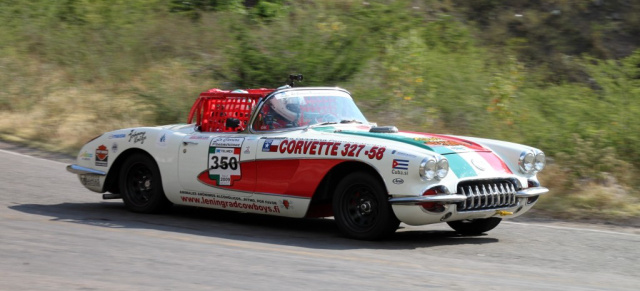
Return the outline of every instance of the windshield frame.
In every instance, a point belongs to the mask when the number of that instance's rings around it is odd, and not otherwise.
[[[294,91],[310,91],[314,90],[323,91],[336,91],[340,95],[346,94],[349,99],[353,102],[355,107],[360,113],[364,119],[364,123],[368,124],[366,117],[359,108],[351,95],[347,90],[337,87],[301,87],[297,88],[287,88],[275,91],[271,93],[261,100],[257,105],[254,110],[250,119],[247,127],[250,133],[267,133],[284,132],[308,129],[310,125],[306,125],[294,127],[287,127],[269,130],[260,130],[254,128],[254,124],[256,119],[262,110],[263,106],[267,105],[269,101],[279,94]],[[340,124],[339,122],[336,124]]]

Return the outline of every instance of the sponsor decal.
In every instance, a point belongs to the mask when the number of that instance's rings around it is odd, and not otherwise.
[[[392,153],[394,155],[410,158],[415,158],[418,156],[411,154],[399,151],[393,150]]]
[[[98,166],[105,166],[105,168],[108,164],[108,153],[109,153],[107,148],[105,145],[101,145],[96,149],[95,154],[95,165]]]
[[[126,134],[125,133],[121,133],[119,134],[113,134],[109,135],[108,139],[116,139],[125,138],[126,136]]]
[[[208,169],[198,175],[198,180],[205,184],[215,186],[232,186],[234,182],[241,179],[241,175],[240,158],[242,146],[244,138],[230,137],[216,137],[211,142],[208,157]]]
[[[247,146],[244,152],[246,154],[250,154],[250,146]]]
[[[395,184],[403,184],[404,182],[405,181],[401,178],[396,178],[391,181]]]
[[[452,140],[446,140],[441,138],[435,137],[417,137],[413,140],[424,142],[424,144],[431,146],[459,146],[470,145],[469,143],[460,141]]]
[[[281,201],[281,204],[285,209],[290,210],[288,209],[293,209],[293,202],[289,200],[285,200],[287,199]]]
[[[252,210],[256,212],[271,213],[280,213],[281,210],[275,201],[270,201],[245,197],[244,198],[228,195],[206,193],[180,190],[180,194],[187,195],[190,196],[181,196],[181,201],[187,203],[191,204],[206,205],[212,207],[216,207],[224,209],[231,208],[241,210]]]
[[[100,187],[100,181],[98,176],[94,175],[79,175],[80,180],[83,185],[89,187]]]
[[[84,151],[79,155],[80,159],[85,160],[91,160],[93,158],[93,154],[86,152],[88,151]]]
[[[132,129],[128,135],[129,137],[128,143],[133,141],[134,144],[139,143],[143,144],[147,137],[146,136],[146,132],[142,131],[140,132],[136,132],[135,129],[133,131]]]
[[[399,159],[393,159],[392,164],[392,174],[399,175],[408,175],[408,172],[409,160]]]
[[[191,140],[208,140],[209,138],[209,136],[205,135],[193,135],[188,138]]]
[[[165,148],[167,145],[167,133],[162,133],[162,135],[159,135],[157,140],[156,141],[156,146],[161,148]]]
[[[118,144],[114,142],[112,145],[111,149],[113,153],[117,153],[119,148]]]
[[[241,147],[244,140],[244,138],[234,137],[214,137],[211,141],[210,146],[213,147],[228,147],[237,148]]]
[[[469,151],[469,148],[466,147],[461,145],[458,145],[454,146],[449,146],[448,148],[453,151],[456,152],[464,152]]]
[[[360,157],[361,153],[370,159],[381,160],[384,156],[386,149],[385,147],[374,146],[356,143],[344,143],[331,141],[309,140],[283,139],[277,146],[277,151],[282,154],[324,155],[329,156],[356,157]],[[267,140],[263,146],[263,151],[269,151],[269,152],[273,151],[273,144],[276,140],[272,141],[269,145],[267,150]]]

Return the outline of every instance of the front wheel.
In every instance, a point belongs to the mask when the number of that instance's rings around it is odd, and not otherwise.
[[[171,204],[166,197],[163,190],[160,173],[158,167],[153,159],[147,155],[141,154],[132,154],[124,163],[121,169],[119,180],[121,193],[124,203],[131,211],[143,213],[157,213],[165,211]]]
[[[338,185],[334,194],[333,201],[333,210],[335,220],[340,231],[347,236],[352,238],[366,240],[375,240],[380,239],[394,232],[398,227],[400,223],[393,212],[389,203],[387,194],[384,187],[379,180],[367,173],[361,172],[357,172],[349,175],[342,179]]]
[[[501,222],[501,218],[492,217],[490,218],[481,219],[467,220],[447,222],[448,225],[457,232],[464,235],[479,235],[483,233],[491,230],[495,228]]]

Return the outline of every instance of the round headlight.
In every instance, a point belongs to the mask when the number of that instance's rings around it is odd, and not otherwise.
[[[419,171],[420,175],[423,179],[430,180],[432,180],[436,175],[436,162],[434,159],[430,158],[426,158],[421,162]]]
[[[535,158],[533,153],[528,151],[525,151],[520,155],[519,162],[520,169],[523,173],[528,174],[533,170],[534,164],[534,160]]]
[[[540,152],[536,154],[534,162],[534,168],[536,171],[540,171],[545,167],[546,163],[546,158],[544,153]]]
[[[447,159],[445,158],[443,158],[437,162],[437,165],[436,176],[438,179],[442,179],[448,174],[449,168],[449,164]]]

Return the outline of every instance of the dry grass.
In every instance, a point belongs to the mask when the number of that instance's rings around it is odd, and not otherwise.
[[[65,152],[71,152],[77,150],[89,139],[103,132],[119,128],[123,128],[141,125],[143,120],[152,113],[148,107],[135,102],[125,96],[108,96],[104,93],[91,88],[69,88],[52,91],[26,110],[11,112],[3,112],[0,118],[0,131],[12,136],[12,140],[43,147],[49,150]]]
[[[582,184],[575,185],[570,182],[575,180],[569,177],[567,171],[563,169],[561,165],[551,164],[540,175],[541,183],[550,189],[549,193],[541,198],[536,207],[538,211],[550,216],[563,219],[580,220],[628,220],[640,217],[640,200],[637,193],[632,188],[623,186],[613,176],[609,176],[603,181],[584,180]]]
[[[54,151],[74,154],[86,141],[99,134],[116,129],[146,125],[150,126],[157,125],[158,116],[178,116],[172,123],[185,122],[189,107],[199,92],[214,86],[201,78],[189,78],[186,66],[176,62],[150,67],[128,83],[112,84],[84,84],[71,87],[66,81],[64,70],[49,70],[46,78],[42,77],[32,90],[22,90],[18,81],[4,93],[10,104],[14,105],[15,109],[0,111],[0,133],[3,139],[14,141]],[[20,74],[26,78],[35,69],[27,66]],[[165,115],[160,114],[157,110],[166,110]]]

